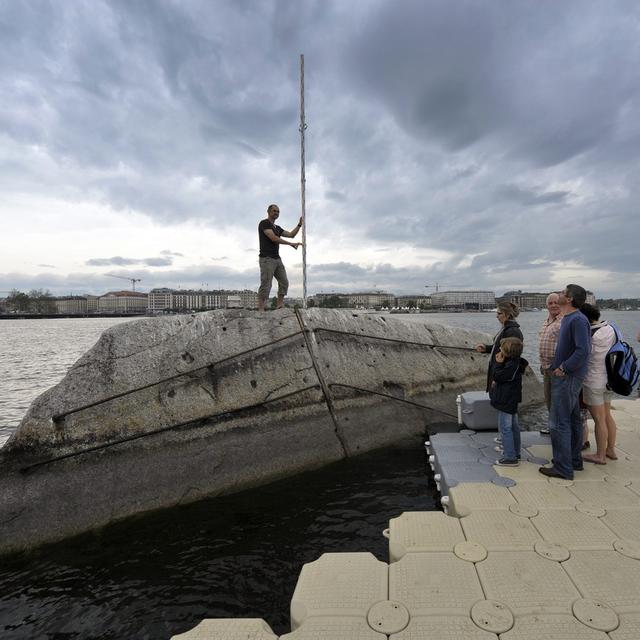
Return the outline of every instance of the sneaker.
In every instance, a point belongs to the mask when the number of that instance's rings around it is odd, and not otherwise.
[[[515,467],[519,466],[519,460],[517,459],[513,459],[505,458],[503,457],[496,461],[496,465],[501,466]]]
[[[539,429],[539,433],[545,435],[550,435],[550,430],[548,427],[544,427]]]
[[[495,445],[497,446],[494,446],[493,450],[499,453],[502,453],[503,451],[503,447],[499,445]]]
[[[498,436],[493,439],[493,441],[496,443],[501,444],[502,440],[501,436]]]

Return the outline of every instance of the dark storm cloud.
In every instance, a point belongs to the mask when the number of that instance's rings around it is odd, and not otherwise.
[[[426,2],[381,3],[379,11],[371,13],[362,34],[353,47],[354,74],[378,100],[389,105],[398,121],[415,135],[439,142],[456,151],[493,136],[502,141],[500,153],[510,152],[540,166],[556,164],[588,150],[609,138],[631,101],[637,99],[636,72],[639,54],[634,24],[638,17],[638,7],[622,2],[605,3],[597,2],[528,3],[499,0],[492,2],[433,0]]]
[[[96,0],[63,3],[9,2],[0,4],[0,77],[2,150],[0,154],[0,185],[6,193],[30,193],[75,201],[94,200],[121,211],[141,211],[162,225],[193,219],[221,229],[231,225],[254,226],[267,202],[278,201],[287,216],[299,209],[298,54],[304,51],[307,68],[307,198],[311,244],[316,233],[333,239],[336,252],[346,236],[375,253],[382,244],[394,253],[406,246],[451,252],[444,263],[400,270],[351,264],[348,251],[332,265],[310,265],[311,288],[378,285],[384,277],[390,286],[417,287],[420,280],[464,281],[488,288],[542,282],[562,260],[617,274],[637,274],[640,138],[638,5],[624,1],[568,0],[561,2],[409,0],[345,3],[337,1],[175,2]],[[158,262],[110,262],[114,258],[94,258],[86,264],[169,266]],[[164,252],[154,261],[178,255]]]
[[[531,189],[527,189],[516,185],[509,184],[507,185],[499,185],[496,189],[495,194],[497,200],[503,199],[524,206],[533,206],[549,204],[564,204],[570,195],[570,191],[553,191],[538,193]]]
[[[277,3],[193,2],[180,4],[149,2],[95,2],[42,4],[42,13],[24,3],[5,3],[0,10],[1,24],[21,26],[4,30],[2,72],[12,89],[11,103],[2,113],[1,129],[19,144],[37,145],[70,168],[81,168],[80,174],[64,176],[78,187],[120,209],[134,208],[166,221],[198,217],[213,209],[218,193],[246,202],[243,170],[247,162],[277,154],[281,163],[280,145],[295,141],[297,99],[295,77],[297,58],[286,47],[295,47],[305,34],[299,23],[324,13],[320,2],[298,7]],[[190,190],[191,179],[206,175],[208,183],[199,191]]]

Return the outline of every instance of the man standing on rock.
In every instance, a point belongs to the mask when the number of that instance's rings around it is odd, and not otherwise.
[[[280,213],[278,205],[270,204],[267,209],[267,218],[261,221],[258,226],[259,242],[260,287],[258,293],[258,309],[263,312],[270,293],[273,277],[278,281],[277,309],[284,307],[284,299],[287,293],[289,284],[285,268],[279,254],[279,244],[290,245],[296,250],[302,243],[297,242],[291,243],[281,238],[295,238],[302,225],[302,217],[296,226],[289,232],[274,224]]]
[[[548,316],[543,323],[539,333],[539,347],[540,371],[543,377],[543,385],[545,402],[549,413],[549,425],[551,422],[551,366],[555,353],[558,336],[560,329],[561,318],[559,302],[559,297],[557,293],[550,293],[546,299],[546,305],[548,312]],[[540,433],[549,434],[550,432],[549,426],[540,429]]]
[[[583,428],[579,398],[583,380],[586,376],[591,345],[591,334],[589,321],[579,310],[586,300],[586,290],[577,284],[568,284],[559,295],[559,301],[562,318],[555,354],[551,366],[552,379],[551,384],[551,434],[553,462],[552,467],[540,467],[539,472],[546,476],[572,480],[575,472],[583,469],[581,452],[583,443]]]

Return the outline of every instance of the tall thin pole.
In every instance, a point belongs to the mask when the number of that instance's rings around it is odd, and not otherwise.
[[[306,261],[306,188],[305,165],[305,131],[307,127],[305,120],[304,93],[304,55],[300,53],[300,124],[299,129],[301,137],[301,205],[302,229],[302,254],[303,276],[303,308],[307,309],[307,284]]]

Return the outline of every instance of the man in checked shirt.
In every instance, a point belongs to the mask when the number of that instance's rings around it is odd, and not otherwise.
[[[548,312],[548,316],[545,320],[539,332],[539,348],[540,370],[543,377],[543,382],[544,394],[546,405],[549,411],[549,422],[551,419],[550,404],[551,398],[551,374],[550,367],[555,354],[556,346],[561,322],[561,318],[559,302],[559,297],[557,293],[550,293],[547,297],[546,304]],[[550,434],[549,425],[540,429],[540,433],[545,434]]]

